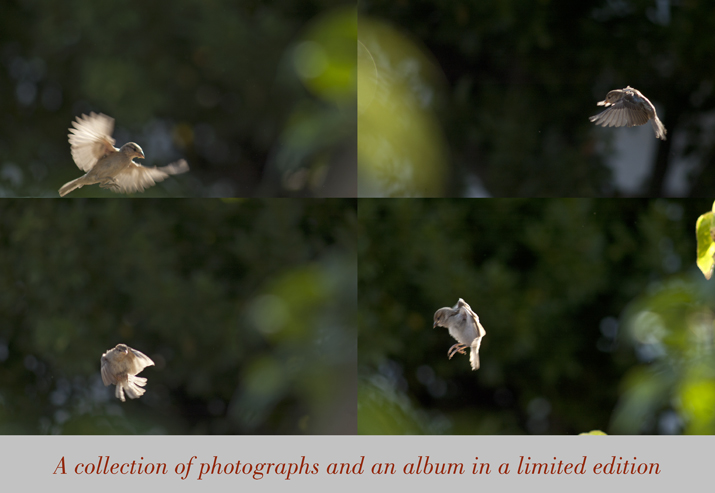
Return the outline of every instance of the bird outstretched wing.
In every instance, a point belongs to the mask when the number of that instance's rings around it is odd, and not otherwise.
[[[186,161],[182,159],[176,162],[163,167],[147,167],[133,161],[131,165],[114,177],[115,184],[109,188],[114,192],[125,193],[143,192],[145,188],[150,187],[172,175],[180,174],[188,171],[189,167]]]
[[[108,154],[120,151],[114,147],[115,140],[111,136],[114,125],[114,119],[106,115],[92,112],[89,116],[83,114],[81,117],[77,117],[77,121],[73,121],[68,138],[71,148],[71,152],[76,165],[82,170],[87,172],[95,166],[99,159]]]

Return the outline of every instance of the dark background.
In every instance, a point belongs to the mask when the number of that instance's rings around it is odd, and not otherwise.
[[[715,286],[696,268],[695,225],[698,216],[712,209],[712,200],[637,199],[361,199],[359,205],[358,265],[359,313],[359,434],[576,434],[597,429],[612,434],[715,434],[715,363],[713,357],[713,334],[715,330]],[[444,328],[433,328],[433,314],[439,308],[454,305],[461,296],[479,316],[487,334],[481,344],[481,369],[472,372],[467,354],[447,359],[447,351],[455,342]]]
[[[144,165],[162,166],[184,156],[192,169],[189,174],[170,179],[144,192],[143,196],[233,197],[270,196],[355,196],[355,59],[356,17],[353,3],[331,0],[219,1],[197,2],[189,0],[144,2],[133,0],[87,2],[74,0],[68,2],[5,0],[0,18],[0,196],[56,196],[61,185],[82,174],[71,159],[67,135],[72,121],[81,114],[96,111],[115,117],[117,146],[133,140],[145,149]],[[97,187],[85,187],[71,196],[115,196]]]
[[[76,200],[8,199],[0,201],[0,383],[0,434],[355,434],[356,412],[356,211],[354,199],[248,199]],[[146,353],[156,364],[140,374],[148,379],[145,396],[121,403],[100,379],[100,357],[120,342]]]
[[[366,42],[373,58],[365,60],[366,73],[375,59],[383,89],[390,84],[411,97],[407,107],[431,114],[436,128],[428,132],[436,169],[426,169],[411,151],[424,143],[391,141],[394,149],[382,142],[374,183],[361,182],[361,196],[415,196],[573,197],[596,196],[705,196],[715,183],[712,111],[715,106],[715,67],[711,61],[712,33],[715,29],[715,11],[707,1],[657,2],[650,0],[556,0],[536,2],[529,0],[420,0],[414,1],[366,0],[359,3],[361,19],[384,23],[395,35],[404,37],[404,44],[377,30],[374,25],[361,21],[360,39]],[[649,122],[645,136],[639,133],[640,128],[612,130],[594,126],[587,118],[603,110],[595,105],[611,90],[628,86],[639,88],[655,105],[668,133],[666,142],[656,141]],[[614,165],[627,170],[638,157],[650,163],[638,188],[626,190],[618,187],[611,169],[604,164],[615,149],[616,135],[631,152]],[[361,170],[369,167],[361,152]],[[682,183],[677,187],[668,186],[669,181]],[[412,52],[403,45],[412,44]]]

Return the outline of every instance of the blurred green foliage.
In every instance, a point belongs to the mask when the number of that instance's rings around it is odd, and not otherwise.
[[[81,175],[71,158],[66,132],[77,115],[96,111],[115,117],[117,145],[133,140],[144,148],[146,165],[163,165],[185,156],[192,172],[167,181],[143,193],[149,196],[356,196],[356,59],[357,17],[354,4],[338,0],[276,0],[271,2],[218,0],[205,2],[187,0],[143,2],[134,0],[85,2],[75,0],[60,3],[43,0],[4,3],[0,22],[0,196],[55,196],[62,183]],[[113,197],[113,193],[86,186],[76,196]]]
[[[711,34],[715,28],[715,12],[708,2],[655,2],[651,0],[589,0],[581,1],[419,0],[415,1],[367,0],[360,2],[360,42],[363,37],[363,19],[390,24],[392,36],[371,37],[370,50],[376,62],[381,90],[407,83],[406,93],[417,96],[409,110],[391,118],[409,120],[413,112],[439,115],[431,120],[437,130],[408,144],[384,134],[381,145],[372,146],[372,163],[393,172],[371,176],[377,183],[360,182],[360,196],[442,196],[555,197],[616,196],[623,194],[658,197],[665,194],[701,197],[715,186],[715,151],[710,114],[715,106],[715,67],[711,62]],[[644,161],[643,180],[625,192],[608,162],[614,148],[614,134],[635,136],[646,128],[609,130],[595,127],[587,118],[599,112],[596,102],[602,100],[608,91],[628,85],[638,88],[657,106],[658,113],[668,131],[668,141],[652,143],[653,153],[638,140],[629,142],[630,153],[621,159],[622,173]],[[432,189],[426,189],[414,180],[425,172],[423,147],[433,139],[438,142],[431,152],[440,156],[440,136],[446,136],[449,153],[431,164],[443,174]],[[436,65],[446,82],[428,77]],[[413,48],[406,50],[394,38],[407,39]],[[360,113],[360,125],[376,125]],[[360,64],[360,71],[376,70],[374,66]],[[648,146],[654,137],[649,127]]]
[[[360,196],[439,196],[444,187],[446,171],[445,162],[448,156],[444,138],[432,110],[443,82],[440,71],[421,50],[386,24],[361,18],[359,30],[358,57],[359,90],[358,99],[358,159]]]
[[[356,204],[350,199],[77,200],[62,201],[6,199],[0,202],[0,403],[0,434],[120,434],[129,433],[174,434],[294,434],[355,433],[356,385]],[[141,399],[122,403],[102,384],[99,370],[101,353],[122,342],[143,352],[157,363],[140,374],[148,378],[147,391]]]
[[[715,378],[713,355],[715,288],[702,277],[694,263],[693,220],[712,203],[708,200],[486,199],[361,199],[358,208],[359,371],[358,432],[365,434],[409,434],[432,433],[471,434],[573,434],[595,429],[612,434],[663,433],[712,433]],[[453,304],[462,296],[478,314],[487,333],[481,344],[481,369],[471,372],[466,355],[447,359],[447,351],[454,342],[445,328],[432,328],[434,311]]]
[[[620,385],[622,395],[614,412],[611,427],[614,433],[652,432],[657,429],[660,420],[671,426],[680,426],[686,434],[715,434],[715,362],[713,351],[713,340],[715,324],[715,289],[703,280],[688,282],[681,279],[671,279],[664,282],[655,283],[628,307],[625,314],[626,330],[623,336],[630,340],[643,364],[629,370]]]

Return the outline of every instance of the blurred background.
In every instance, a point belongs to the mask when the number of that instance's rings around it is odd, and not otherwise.
[[[422,0],[418,1],[361,0],[358,43],[359,196],[548,197],[625,196],[648,197],[702,197],[715,186],[715,146],[712,136],[715,131],[715,67],[711,62],[711,34],[715,28],[715,12],[707,2],[673,2],[669,0],[556,0],[536,2],[528,0]],[[666,142],[657,140],[650,124],[631,128],[598,128],[587,119],[604,109],[595,105],[609,92],[629,85],[638,89],[653,103],[668,132]]]
[[[358,216],[359,364],[358,430],[359,434],[576,434],[596,429],[612,434],[715,434],[715,361],[712,342],[715,331],[715,285],[696,268],[695,221],[712,208],[711,200],[655,199],[486,199],[360,199]],[[433,314],[439,308],[454,305],[461,296],[479,316],[487,334],[481,344],[481,369],[472,372],[467,355],[446,356],[454,342],[446,328],[433,328]]]
[[[71,158],[67,135],[73,119],[92,110],[116,118],[115,137],[119,146],[133,140],[144,148],[147,166],[163,166],[183,156],[192,168],[188,174],[172,178],[144,192],[142,196],[206,197],[305,196],[356,196],[356,59],[357,17],[354,3],[340,0],[213,1],[197,2],[189,0],[64,2],[19,0],[4,2],[0,19],[0,196],[56,196],[61,185],[82,174]],[[71,194],[80,197],[111,197],[116,195],[98,187],[86,187]]]
[[[0,401],[0,434],[350,434],[356,431],[356,208],[354,199],[90,200],[57,201],[8,199],[0,201]],[[104,387],[100,375],[100,357],[120,342],[147,354],[155,363],[140,374],[148,379],[145,396],[122,403],[114,396],[114,386]]]

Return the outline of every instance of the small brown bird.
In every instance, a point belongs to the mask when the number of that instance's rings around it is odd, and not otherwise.
[[[478,316],[464,300],[460,298],[455,306],[451,308],[447,307],[441,308],[435,312],[433,328],[439,326],[448,328],[449,333],[458,343],[452,346],[448,351],[448,355],[450,359],[457,352],[464,355],[467,347],[471,347],[470,356],[471,369],[476,370],[480,368],[479,351],[482,338],[486,335],[486,331],[480,323]]]
[[[146,367],[150,366],[154,366],[154,362],[148,357],[139,351],[131,348],[124,344],[118,344],[116,347],[104,353],[101,358],[101,374],[104,385],[108,386],[112,384],[116,385],[115,396],[123,402],[125,401],[124,392],[132,399],[138,398],[145,393],[146,378],[135,376],[139,373]]]
[[[119,149],[114,147],[115,140],[111,136],[114,125],[114,119],[104,114],[91,113],[77,118],[77,122],[71,122],[74,128],[70,128],[69,141],[73,158],[78,167],[87,174],[65,184],[59,191],[60,196],[64,196],[76,189],[86,185],[99,184],[101,188],[109,189],[114,192],[125,193],[141,192],[172,175],[183,173],[189,170],[188,164],[183,159],[163,167],[148,167],[134,161],[133,158],[145,158],[144,152],[138,144],[131,142],[125,144]]]
[[[662,140],[666,140],[666,129],[658,117],[654,105],[639,91],[627,85],[627,88],[609,91],[604,101],[597,102],[597,106],[605,106],[607,109],[597,115],[589,117],[590,122],[606,127],[639,126],[651,121],[656,137]]]

